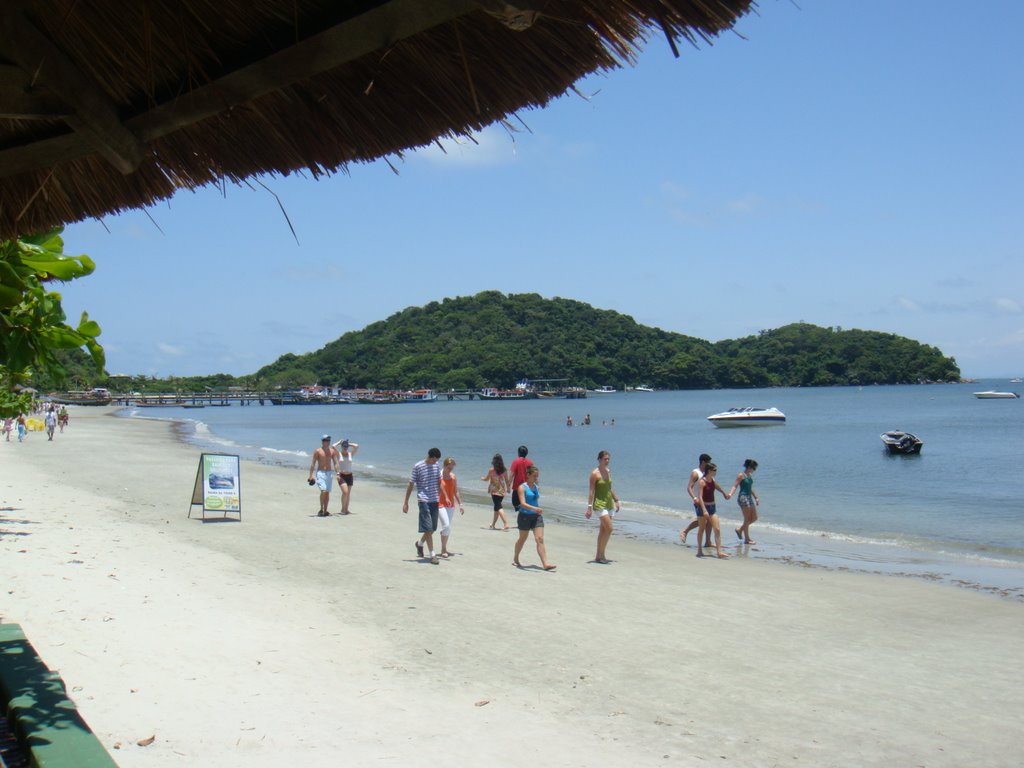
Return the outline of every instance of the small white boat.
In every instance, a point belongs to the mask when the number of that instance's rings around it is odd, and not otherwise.
[[[604,385],[595,389],[591,389],[590,392],[597,394],[606,394],[615,393],[618,391],[616,389],[608,385]]]
[[[919,454],[923,445],[923,441],[913,434],[901,431],[891,431],[882,434],[880,437],[887,450],[891,454],[904,454],[908,455]]]
[[[636,392],[646,392],[648,393],[656,391],[652,387],[644,385],[632,387],[626,387],[627,391]]]
[[[974,392],[974,396],[979,399],[1012,399],[1019,398],[1019,394],[1015,392],[1005,392],[988,390],[990,391]]]
[[[738,427],[784,425],[787,417],[776,407],[765,408],[755,407],[743,407],[741,408],[732,408],[727,411],[706,417],[717,427]]]

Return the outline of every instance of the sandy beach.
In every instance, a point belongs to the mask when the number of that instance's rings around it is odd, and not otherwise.
[[[19,623],[48,665],[61,673],[79,710],[120,766],[463,765],[632,766],[718,762],[744,766],[1015,766],[1021,763],[1017,734],[1024,704],[1019,671],[1024,661],[1024,607],[1013,601],[952,587],[877,575],[809,570],[751,559],[696,559],[693,549],[613,538],[608,550],[612,565],[592,565],[596,532],[552,524],[545,535],[556,573],[510,566],[514,532],[489,531],[490,506],[472,504],[452,529],[453,558],[435,567],[415,557],[416,516],[401,514],[402,490],[363,481],[357,476],[350,517],[316,518],[317,498],[303,471],[243,462],[241,523],[187,518],[200,452],[176,440],[170,423],[112,418],[106,409],[74,408],[68,431],[51,442],[36,432],[23,444],[0,442],[0,549],[4,577],[0,619]],[[531,542],[524,551],[524,564],[539,563]]]

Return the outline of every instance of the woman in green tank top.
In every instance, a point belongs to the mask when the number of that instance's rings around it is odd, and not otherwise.
[[[749,528],[758,519],[757,508],[759,504],[759,498],[753,490],[753,472],[757,469],[758,463],[752,459],[746,459],[744,463],[744,470],[738,474],[733,487],[730,492],[730,496],[739,488],[738,503],[742,512],[744,521],[740,528],[735,529],[736,536],[746,544],[756,544],[756,542],[750,539]]]
[[[598,513],[600,526],[598,535],[596,556],[594,562],[602,564],[606,564],[610,562],[606,557],[606,547],[613,531],[612,517],[620,511],[620,502],[613,488],[609,469],[610,457],[609,452],[601,450],[598,455],[598,466],[590,474],[588,504],[585,513],[585,518],[590,519],[594,512]]]

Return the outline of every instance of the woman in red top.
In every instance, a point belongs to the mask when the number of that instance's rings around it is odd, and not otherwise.
[[[697,557],[704,557],[702,544],[707,525],[711,525],[713,530],[717,557],[723,559],[728,557],[722,550],[720,524],[716,511],[715,498],[716,489],[728,500],[731,494],[724,491],[715,479],[717,468],[715,464],[710,463],[706,466],[704,476],[699,480],[697,498],[699,506],[697,511],[699,524]]]

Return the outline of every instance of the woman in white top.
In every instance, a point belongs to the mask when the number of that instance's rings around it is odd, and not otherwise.
[[[353,471],[353,459],[360,446],[346,438],[333,445],[339,448],[340,456],[338,474],[339,488],[341,492],[342,505],[341,514],[346,515],[350,514],[349,505],[354,478]]]

